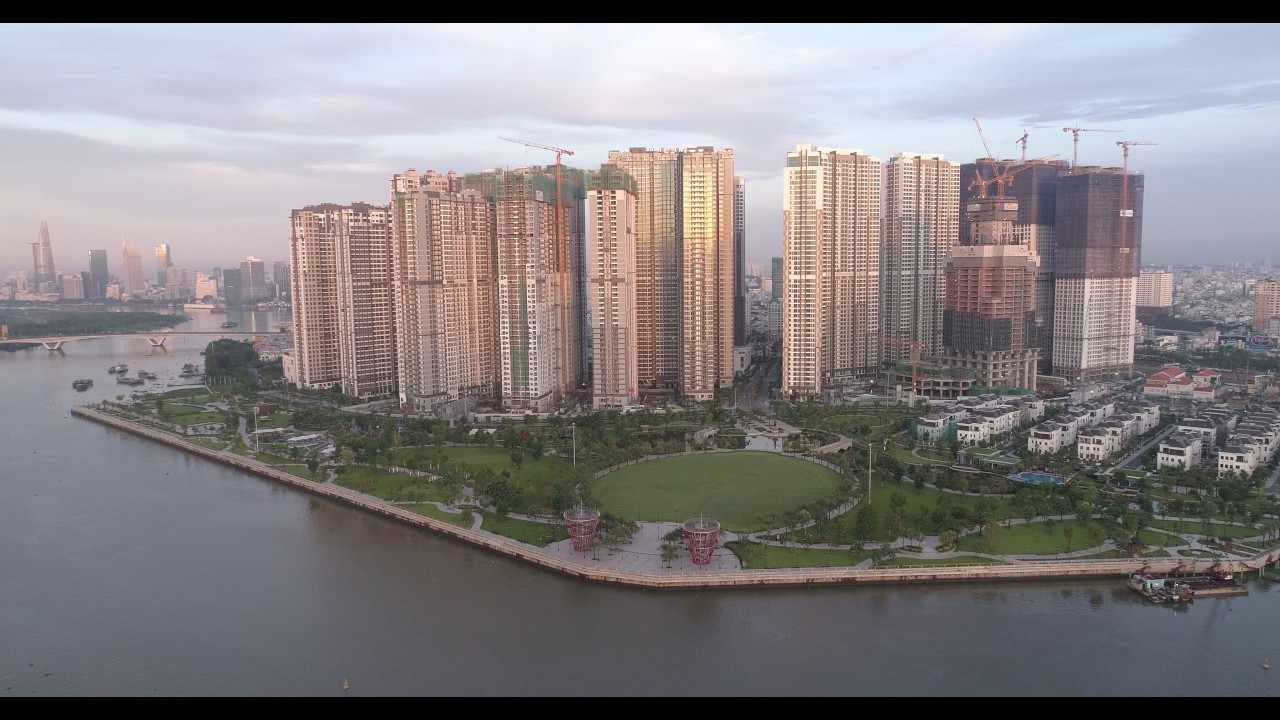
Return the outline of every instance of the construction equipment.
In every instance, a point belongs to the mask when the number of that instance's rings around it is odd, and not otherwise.
[[[1073,133],[1073,156],[1071,168],[1073,172],[1077,164],[1078,154],[1078,148],[1079,134],[1082,132],[1122,132],[1121,130],[1098,129],[1074,127],[1065,127],[1061,130]]]
[[[1025,129],[1023,134],[1015,143],[1021,145],[1021,151],[1020,162],[1025,163],[1026,159],[1027,142],[1029,136]]]
[[[987,197],[987,188],[993,183],[997,185],[997,197],[1004,197],[1006,187],[1012,186],[1012,176],[1034,165],[1041,164],[1057,157],[1056,153],[1047,156],[1024,162],[1011,169],[1008,163],[1001,164],[993,163],[992,165],[994,174],[992,178],[987,179],[982,177],[981,173],[975,169],[975,176],[970,185],[970,189],[978,188],[980,197]]]
[[[911,350],[912,384],[913,393],[917,388],[918,376],[919,353],[920,343],[917,341],[887,336],[880,336],[880,340],[888,344],[903,346],[909,346]]]
[[[556,273],[571,275],[570,268],[571,254],[564,233],[566,203],[563,199],[562,188],[562,166],[561,161],[563,155],[574,155],[573,151],[557,147],[512,138],[498,137],[502,140],[551,151],[556,153],[556,197],[555,201],[556,243]],[[560,325],[560,331],[566,334],[573,321],[570,284],[569,278],[562,278],[557,299]],[[568,363],[569,344],[563,335],[557,344],[559,355],[561,390],[567,398],[570,389]]]
[[[1128,162],[1130,147],[1138,145],[1156,145],[1156,143],[1144,141],[1119,141],[1115,143],[1123,149],[1123,163],[1122,190],[1120,214],[1122,221],[1120,225],[1120,246],[1125,247],[1125,238],[1127,223],[1123,222],[1123,218],[1133,217],[1133,210],[1129,207],[1128,186]]]

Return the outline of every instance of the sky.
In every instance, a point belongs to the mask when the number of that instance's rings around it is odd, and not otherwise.
[[[786,154],[799,143],[855,150],[887,160],[897,153],[937,153],[963,164],[992,153],[1002,158],[1029,158],[1072,159],[1072,127],[1079,128],[1078,164],[1123,167],[1121,141],[1153,144],[1129,146],[1128,170],[1145,175],[1143,263],[1280,262],[1275,172],[1280,162],[1280,24],[37,24],[7,23],[0,29],[0,273],[33,269],[31,246],[47,221],[57,270],[88,270],[88,249],[107,249],[111,274],[120,273],[122,240],[140,249],[150,279],[154,245],[169,243],[174,263],[194,271],[234,265],[250,254],[271,263],[288,259],[290,211],[319,203],[389,203],[391,177],[408,169],[467,172],[555,163],[555,152],[501,139],[508,138],[573,151],[560,159],[567,166],[596,170],[612,150],[711,147],[734,150],[735,174],[746,181],[746,261],[764,266],[781,253],[782,175]]]

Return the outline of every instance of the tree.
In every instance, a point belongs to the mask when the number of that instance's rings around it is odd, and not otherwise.
[[[1067,551],[1071,550],[1072,541],[1076,528],[1075,523],[1064,523],[1063,530],[1067,540]]]
[[[664,541],[661,548],[661,559],[666,563],[666,567],[670,568],[673,561],[678,558],[680,552],[675,543]]]
[[[875,533],[878,527],[879,518],[876,508],[869,504],[862,504],[855,517],[854,528],[855,539],[858,549],[862,549]]]
[[[524,458],[523,452],[518,451],[513,451],[510,456],[511,462],[515,465],[517,470],[521,469]]]

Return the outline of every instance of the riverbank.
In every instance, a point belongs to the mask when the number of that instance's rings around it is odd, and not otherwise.
[[[563,542],[543,549],[475,528],[465,528],[405,510],[392,503],[333,484],[317,483],[226,450],[218,450],[192,443],[183,437],[85,406],[71,408],[72,415],[141,436],[285,485],[338,501],[547,569],[586,581],[651,589],[697,589],[951,582],[1061,578],[1127,577],[1137,571],[1170,572],[1182,562],[1179,558],[1147,558],[1043,560],[1026,559],[1005,564],[971,564],[886,567],[833,567],[821,568],[741,569],[731,554],[716,554],[723,559],[711,565],[664,567],[657,553],[635,548],[602,558],[589,552],[575,552]],[[667,529],[660,526],[640,532],[638,539],[659,538]],[[1275,559],[1266,553],[1245,562],[1255,567]]]

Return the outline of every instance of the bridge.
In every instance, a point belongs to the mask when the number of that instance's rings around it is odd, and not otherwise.
[[[27,344],[39,344],[49,351],[60,351],[65,343],[80,340],[130,338],[146,340],[153,347],[164,347],[167,340],[173,337],[187,337],[206,338],[210,340],[225,338],[253,338],[258,339],[271,335],[271,333],[247,331],[239,332],[215,331],[201,331],[175,332],[163,331],[152,333],[110,333],[17,338],[7,337],[0,339],[0,345]]]

